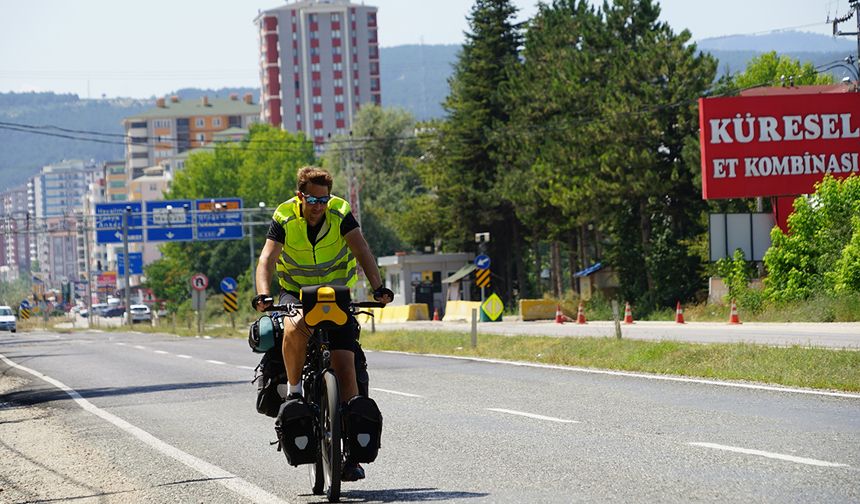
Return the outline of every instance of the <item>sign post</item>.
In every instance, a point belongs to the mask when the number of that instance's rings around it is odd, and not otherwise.
[[[223,294],[223,309],[229,314],[231,322],[231,326],[235,331],[235,325],[234,312],[238,311],[238,306],[236,290],[238,283],[231,277],[224,277],[220,283],[220,287]]]
[[[203,316],[205,309],[205,302],[206,300],[205,291],[208,286],[208,277],[202,273],[195,273],[190,280],[192,291],[192,300],[194,309],[197,313],[197,321],[198,335],[202,334],[203,326]]]

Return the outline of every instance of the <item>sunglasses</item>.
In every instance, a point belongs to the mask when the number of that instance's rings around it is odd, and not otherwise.
[[[311,205],[322,204],[326,204],[333,198],[329,195],[320,197],[317,197],[302,193],[305,203]]]

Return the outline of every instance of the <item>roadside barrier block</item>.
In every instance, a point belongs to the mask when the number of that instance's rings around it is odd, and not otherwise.
[[[472,310],[477,308],[479,317],[480,317],[481,301],[447,301],[444,317],[441,319],[444,321],[454,321],[461,320],[471,322]]]
[[[374,315],[375,323],[389,323],[413,321],[424,320],[429,320],[429,309],[427,304],[419,303],[420,304],[398,305],[388,305],[383,309],[380,308],[362,309],[371,311]],[[357,319],[361,325],[368,325],[371,319],[366,315],[359,315]]]
[[[547,299],[521,299],[519,302],[519,311],[521,316],[521,320],[525,321],[534,320],[551,320],[555,319],[557,304],[555,301]]]

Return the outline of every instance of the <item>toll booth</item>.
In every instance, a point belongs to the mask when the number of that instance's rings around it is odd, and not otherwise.
[[[384,271],[385,284],[394,292],[393,305],[404,305],[416,303],[427,303],[430,315],[437,308],[442,315],[446,300],[450,299],[471,300],[471,276],[462,278],[455,284],[442,282],[473,262],[475,256],[470,253],[424,254],[413,254],[399,253],[393,256],[378,257],[378,264]],[[449,289],[457,289],[457,292],[449,292]]]

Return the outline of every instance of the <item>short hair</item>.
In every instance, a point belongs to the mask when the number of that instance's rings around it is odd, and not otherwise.
[[[312,166],[306,166],[299,169],[297,173],[297,186],[299,191],[304,193],[309,182],[317,185],[326,186],[329,192],[331,192],[333,181],[332,177],[329,172],[318,167]]]

